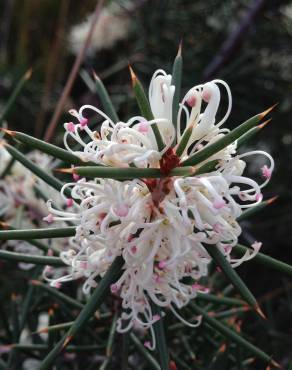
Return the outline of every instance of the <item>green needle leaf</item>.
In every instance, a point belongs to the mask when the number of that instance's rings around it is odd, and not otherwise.
[[[239,222],[249,218],[255,214],[262,210],[269,205],[270,205],[276,201],[278,197],[276,196],[274,197],[269,199],[262,202],[256,206],[254,207],[252,207],[244,211],[237,219]]]
[[[182,75],[183,62],[182,55],[182,42],[180,42],[180,43],[177,55],[174,61],[172,72],[172,77],[171,84],[175,86],[175,90],[173,100],[172,114],[174,127],[176,128],[177,126],[177,117],[179,108],[180,98],[181,85]]]
[[[230,132],[220,139],[213,143],[207,146],[190,157],[186,160],[182,162],[182,166],[196,165],[202,162],[231,144],[238,139],[248,131],[259,123],[275,106],[272,107],[261,113],[252,117]]]
[[[286,263],[271,257],[260,252],[258,252],[254,258],[251,261],[257,262],[263,265],[273,269],[287,274],[291,276],[292,276],[292,266]],[[243,255],[249,248],[245,246],[238,244],[232,249],[236,252],[235,253],[239,255]]]
[[[54,145],[33,137],[29,135],[16,131],[7,130],[6,128],[1,130],[13,138],[30,147],[30,148],[34,148],[39,150],[55,158],[57,158],[67,163],[77,165],[81,165],[85,163],[79,158],[73,154],[66,150]]]
[[[209,316],[208,313],[195,304],[196,303],[191,302],[190,305],[194,310],[196,314],[203,316],[205,322],[225,337],[238,344],[244,348],[251,353],[255,355],[259,358],[269,363],[276,364],[269,355],[248,341],[238,334],[232,329],[214,318]]]
[[[0,240],[22,240],[39,239],[56,238],[60,238],[74,236],[76,232],[76,228],[72,226],[68,227],[60,228],[33,229],[13,230],[0,230]]]
[[[148,120],[153,120],[154,118],[149,102],[147,98],[143,87],[141,83],[135,74],[132,68],[130,66],[130,71],[132,80],[133,90],[142,115],[144,117]],[[156,139],[157,145],[159,151],[163,150],[164,146],[165,146],[160,132],[158,127],[156,123],[151,125],[154,134]]]
[[[39,288],[45,291],[55,298],[59,301],[63,302],[70,306],[70,307],[75,308],[80,310],[84,308],[84,304],[66,295],[57,289],[53,288],[46,284],[43,284],[41,281],[37,280],[31,280],[30,283],[31,285]]]
[[[32,72],[32,71],[30,68],[19,81],[16,86],[8,100],[1,115],[0,116],[0,125],[4,119],[6,119],[7,116],[11,108],[13,107],[14,103],[21,92],[26,82],[30,79]]]
[[[135,334],[131,332],[130,334],[130,338],[132,342],[136,348],[150,365],[152,369],[157,370],[161,370],[161,368],[157,361],[156,360],[151,354],[144,346],[136,336]]]
[[[78,167],[66,169],[59,169],[56,171],[64,173],[74,173],[82,176],[96,178],[110,178],[119,180],[141,178],[160,178],[164,176],[159,169],[155,168],[135,168],[133,167],[129,168],[107,167],[86,166],[82,167]],[[194,171],[192,167],[178,167],[173,169],[168,176],[188,176],[193,175]]]
[[[46,172],[30,160],[23,154],[19,151],[13,147],[6,143],[5,144],[5,149],[9,152],[11,156],[17,160],[24,166],[45,182],[56,190],[60,192],[64,184],[62,182]],[[69,199],[71,196],[71,192],[69,189],[65,189],[64,193]]]
[[[39,370],[46,370],[51,369],[55,359],[58,355],[67,345],[71,340],[85,325],[99,307],[103,302],[105,297],[109,292],[109,288],[111,284],[119,278],[124,261],[121,256],[117,257],[99,283],[97,287],[94,291],[91,297],[82,310],[72,326],[70,328],[66,335],[61,339],[50,353],[46,357],[38,369]]]
[[[212,294],[206,293],[202,293],[198,292],[197,295],[197,299],[203,301],[221,304],[221,305],[236,306],[242,306],[246,303],[245,302],[239,299],[226,297],[222,296],[217,296]]]
[[[114,107],[106,89],[101,79],[94,73],[95,84],[97,92],[98,95],[101,100],[105,113],[111,118],[113,122],[118,122],[119,118]]]
[[[59,251],[53,248],[55,247],[51,246],[50,247],[42,243],[41,241],[37,240],[30,239],[29,241],[28,239],[28,243],[32,245],[45,252],[47,252],[50,250],[51,250],[56,254],[58,255],[59,253]],[[4,229],[13,230],[15,231],[16,229],[13,227],[7,224],[0,221],[0,227],[3,227]]]
[[[65,266],[64,262],[58,257],[37,256],[28,254],[25,254],[13,252],[8,251],[0,250],[0,259],[9,260],[13,261],[30,263],[40,265],[62,266]]]
[[[241,295],[244,300],[262,316],[263,316],[256,299],[236,272],[231,266],[219,249],[214,245],[210,245],[204,244],[207,251],[210,255],[214,261],[222,270],[230,281],[238,291]]]
[[[169,355],[167,346],[166,341],[165,333],[164,329],[164,325],[161,308],[158,306],[154,304],[152,304],[152,309],[154,314],[160,316],[160,320],[159,320],[153,324],[154,333],[155,333],[156,342],[156,346],[158,353],[160,361],[161,370],[169,370]]]

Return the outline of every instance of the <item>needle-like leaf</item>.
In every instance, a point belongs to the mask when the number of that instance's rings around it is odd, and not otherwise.
[[[177,125],[177,117],[179,108],[180,98],[181,85],[182,75],[183,62],[182,55],[182,42],[180,42],[178,52],[176,57],[174,61],[172,72],[172,77],[171,84],[175,86],[175,90],[173,99],[172,116],[173,123],[176,129]]]
[[[67,333],[56,345],[53,350],[49,353],[41,364],[38,370],[46,370],[51,369],[55,359],[58,355],[68,344],[77,333],[81,330],[94,314],[97,309],[103,302],[105,297],[109,292],[109,288],[111,284],[119,278],[124,261],[122,257],[117,257],[95,289],[92,295]]]
[[[77,174],[81,176],[96,178],[110,178],[119,180],[141,178],[160,178],[164,176],[159,169],[155,168],[135,168],[133,167],[129,168],[107,167],[86,166],[82,167],[77,167],[65,169],[59,169],[55,171],[64,173],[68,173]],[[194,172],[193,167],[177,167],[170,172],[169,176],[191,176]]]
[[[292,276],[292,266],[284,262],[264,254],[260,252],[258,252],[254,258],[251,261],[257,262],[265,266],[273,269],[287,274],[291,276]],[[233,249],[238,255],[242,255],[248,251],[249,249],[248,247],[238,244]]]
[[[260,309],[255,297],[254,296],[236,272],[231,266],[219,249],[214,245],[209,245],[205,244],[204,246],[218,267],[220,267],[226,276],[238,291],[241,295],[244,300],[262,316],[263,316],[262,312]]]
[[[30,263],[40,265],[62,266],[64,266],[65,265],[63,261],[58,257],[54,257],[40,256],[21,253],[0,250],[0,259],[6,260],[10,260],[12,261]]]
[[[263,112],[254,116],[243,123],[230,132],[220,139],[213,143],[208,145],[190,157],[186,160],[182,162],[183,166],[197,165],[223,149],[238,139],[251,129],[257,125],[276,105],[274,105]]]
[[[229,327],[212,317],[210,317],[208,313],[198,306],[195,303],[191,302],[191,306],[197,315],[202,315],[205,322],[217,331],[227,338],[240,345],[248,351],[256,356],[261,359],[269,363],[276,364],[276,362],[272,360],[271,356],[270,356],[260,349],[248,341]]]
[[[138,104],[142,115],[148,120],[153,120],[154,118],[150,105],[145,93],[144,88],[131,67],[129,67],[130,69],[131,76],[134,93]],[[162,137],[158,127],[156,123],[155,123],[151,125],[152,129],[156,139],[157,145],[159,151],[163,150],[164,146],[163,138]]]
[[[64,184],[62,182],[46,172],[46,171],[42,169],[30,160],[23,154],[20,151],[6,143],[5,142],[5,147],[12,157],[14,158],[27,168],[37,176],[47,183],[49,185],[58,191],[62,191],[61,190]],[[71,193],[69,189],[65,189],[64,193],[67,197],[71,198]]]
[[[0,230],[0,240],[23,240],[38,239],[57,238],[61,238],[65,237],[74,236],[76,232],[76,228],[72,226],[68,227],[60,228],[33,229],[13,230]]]

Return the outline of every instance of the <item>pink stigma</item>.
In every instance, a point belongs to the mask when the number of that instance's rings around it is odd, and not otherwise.
[[[120,204],[115,210],[116,215],[119,217],[126,217],[128,215],[129,211],[129,207],[125,204]]]
[[[270,179],[272,174],[271,168],[270,170],[267,166],[268,165],[264,165],[261,169],[262,170],[262,174],[266,179]]]
[[[86,118],[81,118],[80,120],[80,124],[82,128],[88,125],[88,119]]]
[[[196,105],[196,99],[195,95],[190,95],[186,100],[187,105],[192,108]]]
[[[66,126],[66,128],[68,131],[73,133],[74,131],[75,133],[75,126],[73,122],[68,122]]]
[[[68,198],[67,200],[66,198],[66,206],[68,207],[72,207],[73,205],[73,199],[72,198]]]
[[[222,199],[218,199],[213,202],[213,207],[218,210],[222,208],[226,205],[225,201]]]
[[[164,270],[167,264],[166,261],[160,261],[158,265],[159,269],[163,270],[163,268]]]
[[[149,130],[149,126],[147,122],[145,121],[143,121],[139,123],[138,127],[138,131],[141,133],[147,133]]]
[[[48,214],[48,216],[46,216],[43,220],[50,224],[51,223],[54,221],[54,218],[52,214]]]

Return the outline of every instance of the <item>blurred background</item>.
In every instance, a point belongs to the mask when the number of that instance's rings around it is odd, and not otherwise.
[[[271,123],[249,143],[249,147],[265,150],[272,154],[276,162],[275,174],[264,193],[266,199],[279,195],[276,202],[243,224],[242,242],[246,244],[257,240],[263,242],[263,252],[292,264],[291,242],[292,236],[292,171],[291,167],[292,155],[292,2],[282,0],[235,0],[149,0],[107,1],[101,14],[85,57],[70,94],[64,103],[63,110],[52,140],[62,145],[62,123],[68,119],[67,110],[85,104],[101,105],[92,85],[92,69],[96,72],[105,84],[121,117],[126,118],[138,111],[133,97],[128,67],[129,62],[146,87],[154,71],[160,67],[170,72],[181,38],[183,42],[184,71],[183,78],[183,93],[192,86],[214,78],[224,79],[230,86],[233,96],[233,110],[226,127],[231,128],[275,103],[279,102]],[[6,118],[9,127],[40,137],[44,136],[75,59],[83,45],[89,28],[96,1],[50,0],[0,0],[0,111],[19,79],[31,67],[33,71],[32,76],[19,97],[14,108]],[[255,295],[263,301],[263,307],[269,319],[268,323],[254,319],[244,321],[244,331],[254,338],[254,342],[268,352],[276,354],[284,366],[291,360],[292,318],[292,284],[287,278],[251,262],[238,269]],[[254,163],[250,165],[250,172],[258,172],[260,164]]]

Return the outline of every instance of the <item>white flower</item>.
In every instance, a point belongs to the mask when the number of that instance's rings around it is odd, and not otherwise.
[[[127,38],[130,30],[131,23],[131,19],[128,13],[115,4],[110,5],[102,10],[93,33],[89,50],[90,54],[103,49],[110,49],[119,41]],[[85,21],[80,24],[73,26],[69,35],[69,45],[72,52],[78,54],[79,51],[83,46],[91,25],[92,20],[92,16],[89,16]]]
[[[152,313],[150,301],[164,308],[168,308],[187,325],[196,326],[200,323],[199,317],[195,323],[188,323],[176,312],[196,296],[197,291],[207,291],[200,283],[200,279],[208,274],[209,255],[205,247],[206,243],[218,247],[233,267],[252,258],[259,250],[260,244],[252,245],[253,250],[238,259],[232,256],[232,249],[237,244],[241,229],[237,220],[245,208],[253,207],[262,201],[261,190],[268,182],[274,166],[273,157],[262,151],[255,151],[237,155],[236,141],[207,160],[217,160],[217,164],[210,173],[187,177],[172,177],[166,176],[159,179],[137,179],[126,181],[99,179],[88,181],[84,179],[64,185],[62,195],[67,187],[71,188],[73,199],[77,201],[72,212],[54,209],[51,200],[48,205],[52,220],[72,221],[77,227],[76,236],[70,240],[71,249],[61,254],[63,261],[71,267],[71,273],[50,281],[54,284],[82,277],[86,278],[83,289],[86,294],[97,285],[95,278],[103,275],[116,257],[122,254],[124,261],[123,274],[111,287],[112,293],[117,294],[122,298],[123,313],[118,323],[118,331],[123,332],[137,326],[149,329],[153,335],[152,323],[160,319]],[[224,81],[216,80],[194,87],[187,92],[180,105],[177,120],[178,133],[173,129],[172,104],[174,88],[171,84],[171,76],[159,69],[153,76],[150,84],[149,98],[154,120],[149,121],[139,116],[131,118],[126,122],[114,122],[97,108],[86,105],[78,111],[70,111],[80,122],[76,125],[72,122],[66,123],[64,140],[66,148],[86,161],[92,161],[100,165],[126,167],[132,164],[141,167],[171,168],[177,165],[175,148],[171,148],[175,137],[179,145],[186,130],[191,130],[190,139],[180,156],[183,160],[224,136],[229,130],[220,128],[231,111],[231,94],[228,86]],[[244,175],[246,165],[245,156],[265,155],[270,163],[263,168],[264,181],[260,184]],[[88,127],[88,120],[82,115],[85,109],[95,110],[104,119],[99,133]],[[219,86],[223,86],[227,91],[228,107],[224,117],[218,120],[217,115],[221,94]],[[157,123],[166,147],[159,152],[151,127],[153,123]],[[68,144],[70,136],[82,146],[79,151],[71,150]],[[87,134],[91,140],[87,143],[83,139],[83,134]],[[154,337],[152,345],[148,343],[147,347],[154,348]]]

